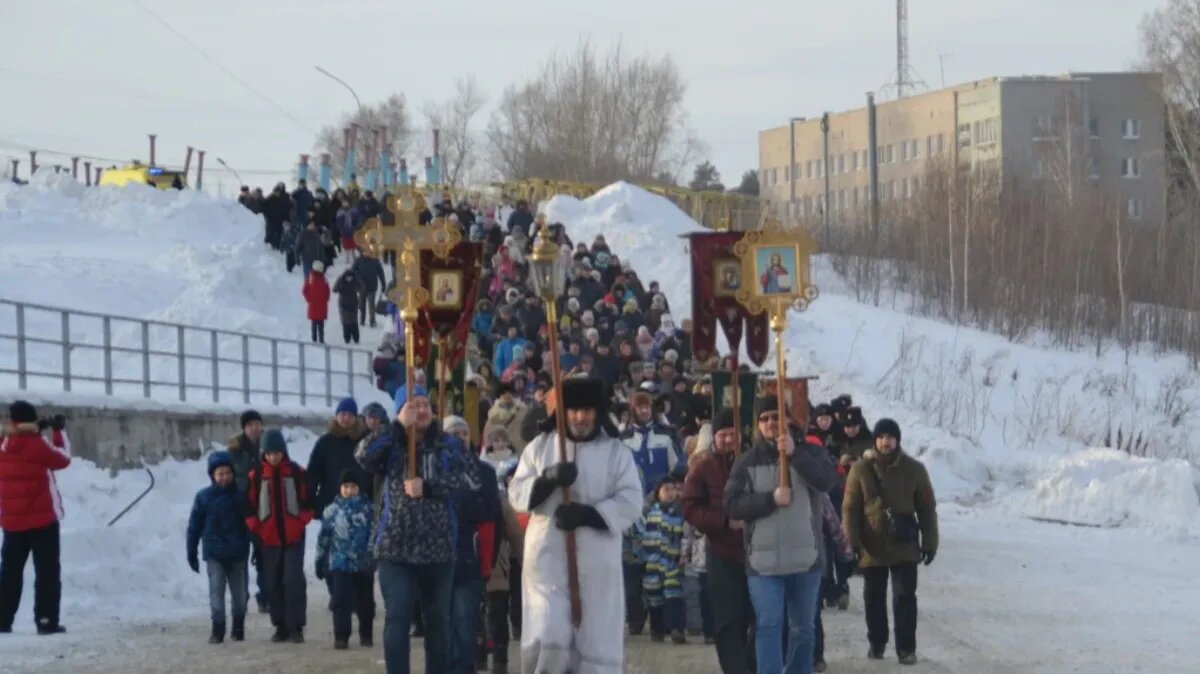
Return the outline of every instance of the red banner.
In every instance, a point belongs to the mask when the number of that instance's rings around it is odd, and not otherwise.
[[[482,244],[463,241],[458,244],[445,259],[437,257],[431,250],[421,250],[422,285],[430,291],[430,301],[422,310],[416,328],[416,350],[423,363],[428,361],[434,335],[448,335],[450,339],[450,366],[457,366],[465,354],[466,338],[469,332],[478,291],[478,282],[481,270]]]
[[[737,302],[735,295],[741,280],[740,263],[733,251],[733,247],[742,237],[742,232],[696,232],[688,235],[692,259],[693,321],[693,351],[698,360],[706,360],[715,352],[716,328],[719,324],[733,352],[737,352],[745,336],[748,356],[757,365],[762,365],[766,358],[769,338],[767,314],[752,316]]]

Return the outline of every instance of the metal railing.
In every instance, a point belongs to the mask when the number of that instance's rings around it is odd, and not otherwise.
[[[0,299],[0,389],[36,390],[88,393],[169,401],[314,406],[331,406],[335,399],[374,387],[370,367],[372,352],[361,348],[325,345],[225,330],[61,308]]]

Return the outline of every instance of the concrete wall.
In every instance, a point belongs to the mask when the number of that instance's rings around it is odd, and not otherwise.
[[[46,418],[62,413],[68,418],[68,432],[74,456],[92,461],[102,468],[119,469],[157,463],[167,458],[195,459],[214,442],[223,444],[240,431],[237,414],[220,414],[213,412],[189,412],[158,410],[124,409],[81,406],[66,407],[40,403],[37,407],[40,416]],[[275,415],[264,413],[266,426],[293,426],[304,427],[323,433],[330,418],[327,414],[298,415]],[[4,401],[4,410],[10,401]]]

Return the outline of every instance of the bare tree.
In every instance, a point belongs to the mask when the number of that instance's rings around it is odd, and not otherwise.
[[[478,155],[479,135],[471,128],[472,122],[486,102],[486,97],[480,89],[474,76],[457,79],[455,94],[446,102],[426,104],[423,111],[429,129],[440,129],[440,149],[443,165],[443,181],[456,188],[464,178],[474,177],[475,169],[480,159]]]
[[[385,100],[373,105],[366,105],[354,112],[344,115],[340,123],[322,127],[317,136],[315,152],[327,152],[331,153],[332,169],[335,177],[342,174],[348,153],[343,130],[353,124],[358,124],[358,133],[354,144],[357,152],[353,172],[361,177],[369,168],[378,165],[378,151],[383,148],[373,146],[373,130],[379,129],[386,138],[393,158],[403,157],[409,147],[412,131],[407,102],[402,94],[394,94]]]
[[[487,134],[493,165],[507,178],[539,177],[597,182],[625,179],[651,181],[667,173],[677,182],[681,172],[701,155],[702,145],[688,126],[683,101],[687,86],[671,58],[626,57],[619,45],[602,55],[586,40],[569,55],[554,54],[529,81],[505,89],[491,118]]]
[[[1166,7],[1151,12],[1144,17],[1141,27],[1142,48],[1146,67],[1162,74],[1168,130],[1177,154],[1185,170],[1185,177],[1192,191],[1200,191],[1200,128],[1196,117],[1200,107],[1200,9],[1200,0],[1169,0]]]

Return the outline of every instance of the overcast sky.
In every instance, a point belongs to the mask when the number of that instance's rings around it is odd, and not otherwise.
[[[605,2],[514,0],[495,2],[384,0],[139,0],[210,56],[208,60],[140,7],[138,0],[0,0],[0,158],[22,156],[24,146],[116,158],[145,157],[145,133],[158,132],[160,161],[182,163],[186,145],[202,147],[240,170],[285,170],[313,146],[313,131],[354,107],[350,94],[314,70],[318,64],[351,83],[365,103],[401,91],[413,107],[450,95],[454,78],[473,73],[493,100],[504,87],[529,75],[555,50],[569,50],[583,37],[604,45],[620,41],[630,51],[672,55],[689,83],[687,102],[691,124],[711,148],[711,158],[728,184],[757,163],[756,133],[763,128],[785,124],[788,117],[858,106],[890,77],[895,63],[895,7],[890,0],[793,1],[609,0]],[[1122,70],[1137,64],[1139,19],[1167,0],[910,0],[910,40],[912,65],[933,89],[942,85],[941,54],[946,84],[995,75],[1055,74],[1070,70]],[[280,107],[257,97],[220,66]],[[62,161],[46,154],[41,162]]]

